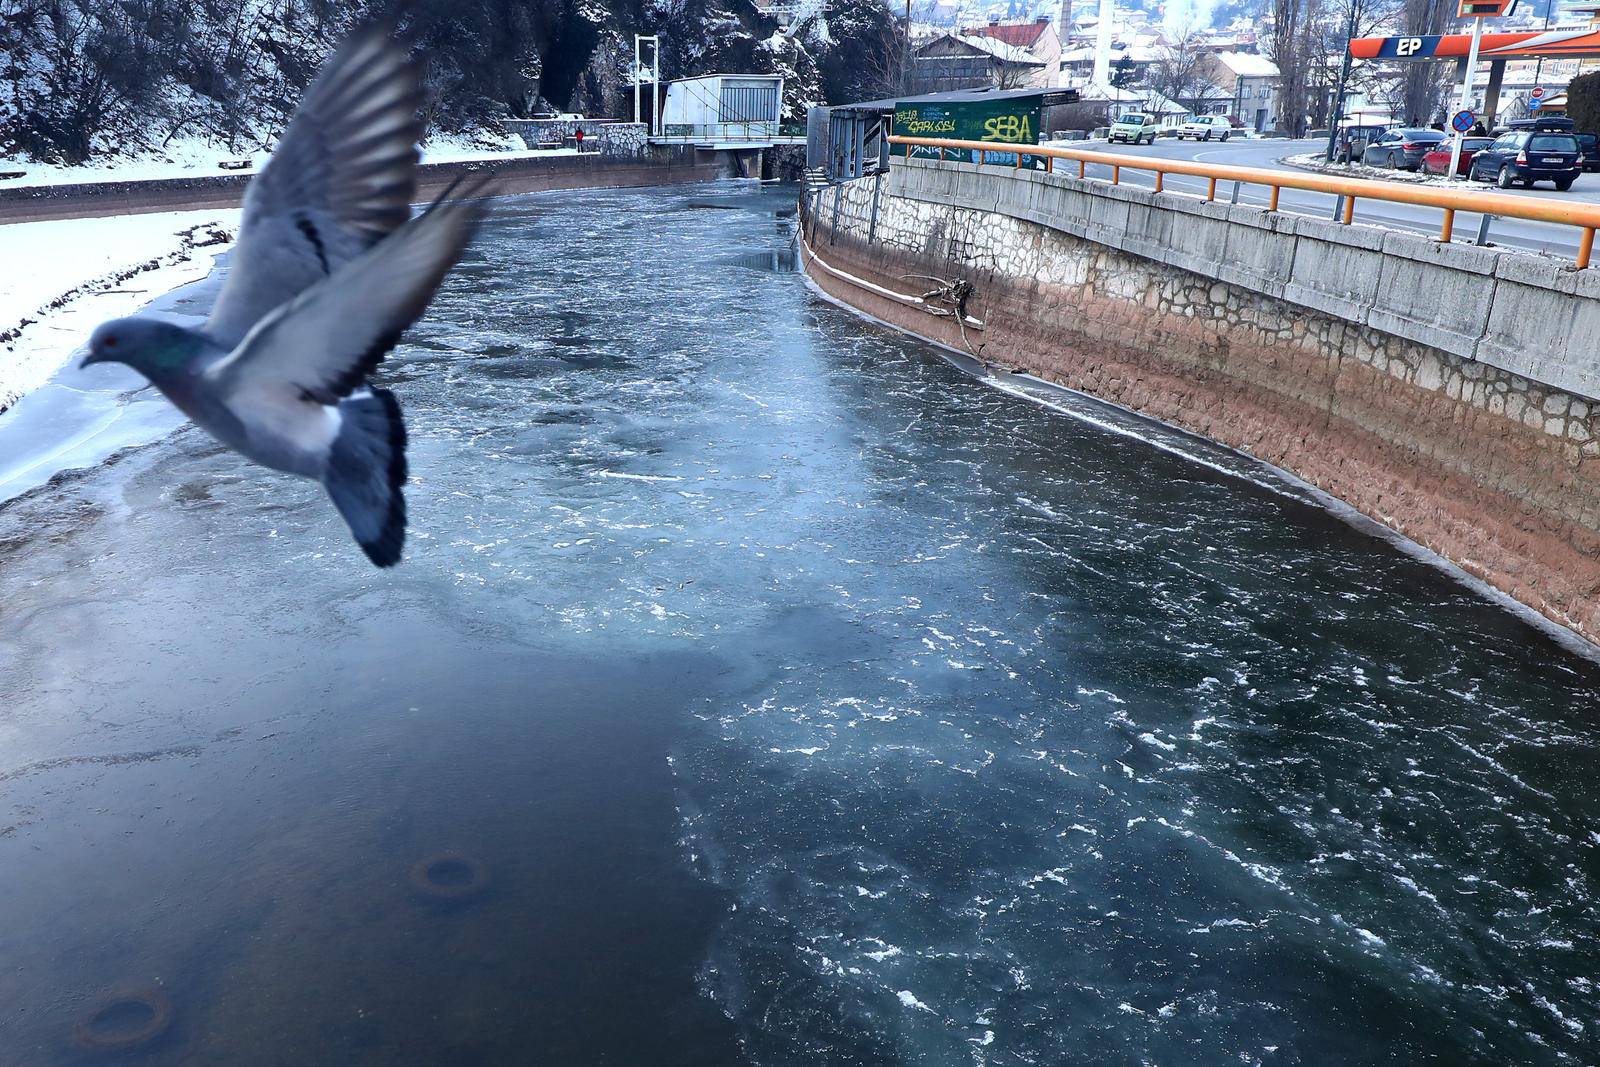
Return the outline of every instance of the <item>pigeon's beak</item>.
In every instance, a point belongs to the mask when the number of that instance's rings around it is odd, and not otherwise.
[[[80,363],[80,368],[86,368],[91,365],[106,361],[103,355],[92,348]]]

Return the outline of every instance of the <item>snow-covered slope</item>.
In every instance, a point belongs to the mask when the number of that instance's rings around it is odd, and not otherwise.
[[[79,347],[98,322],[135,311],[156,296],[208,274],[215,255],[229,247],[239,212],[214,210],[24,223],[0,227],[9,260],[23,268],[0,272],[0,412],[49,377]]]

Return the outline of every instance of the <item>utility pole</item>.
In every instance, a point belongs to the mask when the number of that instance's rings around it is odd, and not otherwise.
[[[659,75],[660,58],[659,51],[659,37],[634,34],[634,101],[633,120],[636,125],[642,122],[641,94],[644,66],[642,59],[643,44],[648,41],[651,46],[650,80],[652,85],[651,98],[651,120],[650,129],[652,133],[659,133],[658,127],[660,122]]]
[[[1351,43],[1359,30],[1359,16],[1364,0],[1346,0],[1348,6],[1347,39],[1336,87],[1331,114],[1329,136],[1325,158],[1328,163],[1334,162],[1340,121],[1343,116],[1343,99],[1347,82],[1352,65]]]
[[[1544,22],[1543,29],[1548,30],[1550,26],[1551,17],[1556,6],[1558,0],[1548,0]],[[1543,56],[1542,53],[1537,57],[1534,83],[1535,87],[1541,84],[1540,80],[1542,72],[1542,66]]]
[[[912,9],[911,0],[906,0],[905,9],[904,36],[904,53],[902,63],[902,72],[899,89],[903,92],[909,93],[915,90],[911,77],[913,67],[912,46]]]

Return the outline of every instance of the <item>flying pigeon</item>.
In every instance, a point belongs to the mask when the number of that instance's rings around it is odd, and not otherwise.
[[[482,178],[459,181],[415,220],[409,211],[415,192],[421,94],[417,69],[385,25],[358,32],[332,57],[307,93],[269,162],[246,191],[239,238],[213,312],[199,330],[139,317],[108,321],[94,331],[84,363],[121,362],[140,372],[199,427],[256,463],[321,482],[369,559],[380,568],[399,562],[405,537],[406,432],[400,406],[391,391],[369,385],[367,377],[427,307],[443,279],[466,249],[484,213]]]

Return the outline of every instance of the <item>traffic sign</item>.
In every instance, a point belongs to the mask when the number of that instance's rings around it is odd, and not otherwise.
[[[1540,100],[1546,95],[1546,89],[1542,86],[1535,86],[1530,93],[1530,97],[1534,100]]]
[[[1466,133],[1471,129],[1477,118],[1471,110],[1460,110],[1452,117],[1451,124],[1453,129],[1459,133]]]
[[[1528,104],[1528,109],[1530,112],[1540,110],[1542,106],[1542,103],[1540,99],[1535,98],[1530,100]]]

